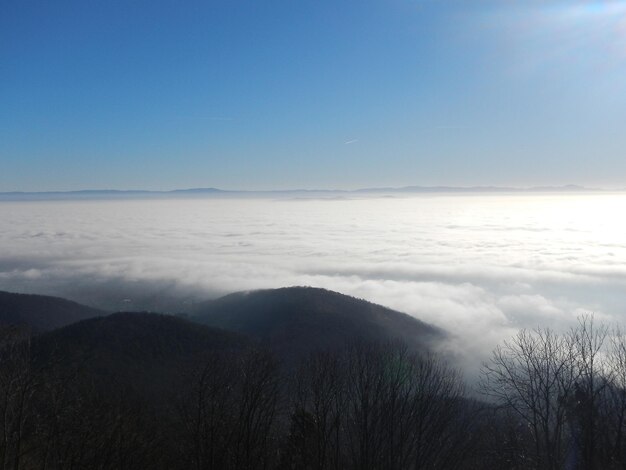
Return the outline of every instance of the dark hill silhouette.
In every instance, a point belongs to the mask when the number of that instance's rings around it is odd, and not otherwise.
[[[19,294],[0,291],[0,325],[24,326],[31,328],[33,332],[38,333],[62,327],[75,322],[86,319],[104,315],[103,311],[60,298],[40,295]]]
[[[92,377],[94,381],[103,384],[113,381],[118,385],[128,385],[146,395],[159,399],[166,397],[163,393],[170,383],[175,383],[180,375],[204,359],[208,353],[242,350],[253,342],[239,334],[202,325],[174,316],[151,313],[116,313],[109,316],[84,320],[45,334],[35,338],[33,345],[35,358],[43,364],[58,363],[64,369],[78,369]]]
[[[235,333],[218,330],[177,317],[151,313],[118,313],[107,316],[84,320],[56,330],[20,340],[15,334],[0,349],[0,383],[4,396],[12,400],[9,410],[20,409],[22,399],[27,401],[26,424],[5,418],[12,426],[10,436],[21,436],[19,430],[26,429],[31,457],[38,462],[37,468],[67,468],[67,461],[76,469],[150,468],[155,469],[193,468],[180,462],[186,457],[176,448],[186,442],[177,436],[185,427],[181,422],[179,407],[184,403],[183,398],[192,393],[196,372],[207,364],[221,364],[226,360],[247,354],[251,341]],[[58,451],[48,453],[50,442]],[[35,468],[29,464],[13,468]],[[57,464],[45,464],[51,459]]]
[[[163,314],[139,312],[123,312],[81,321],[41,336],[39,342],[43,345],[59,345],[68,352],[76,350],[87,357],[101,358],[106,355],[112,356],[116,355],[132,357],[139,361],[165,361],[171,358],[192,356],[210,349],[220,349],[236,348],[249,344],[249,340],[238,334],[198,324],[179,317]]]
[[[192,318],[204,324],[249,335],[257,338],[277,352],[282,358],[295,360],[312,351],[341,348],[348,342],[358,339],[380,341],[403,339],[412,349],[423,350],[445,337],[443,331],[403,313],[359,299],[324,289],[305,287],[291,287],[276,289],[234,293],[218,299],[198,304],[194,309]]]

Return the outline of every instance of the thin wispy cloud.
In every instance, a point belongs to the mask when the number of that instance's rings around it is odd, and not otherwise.
[[[356,143],[360,140],[357,139],[350,139],[352,140],[345,141],[344,144],[347,145],[351,144]]]
[[[472,129],[472,126],[460,125],[442,125],[438,126],[419,128],[418,132],[427,133],[437,133],[443,131],[456,131]]]

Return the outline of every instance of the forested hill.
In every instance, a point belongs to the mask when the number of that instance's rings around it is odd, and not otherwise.
[[[0,325],[27,327],[36,333],[53,330],[78,321],[103,315],[104,311],[82,305],[62,298],[38,295],[19,294],[0,291]]]
[[[469,398],[468,387],[452,363],[429,347],[446,338],[445,333],[408,315],[323,289],[287,288],[234,294],[195,306],[193,319],[224,328],[220,329],[179,317],[150,313],[120,313],[84,320],[53,330],[33,335],[16,323],[0,329],[0,455],[5,467],[20,470],[37,468],[186,470],[190,468],[234,470],[361,469],[388,469],[425,468],[443,470],[521,469],[556,470],[577,458],[582,469],[623,469],[626,458],[626,335],[583,315],[574,329],[563,334],[546,329],[522,330],[483,365],[478,392],[487,400],[481,403]],[[44,305],[81,307],[57,298],[5,295],[5,299],[32,300],[34,309]],[[36,310],[39,315],[53,315],[56,309]],[[17,314],[10,319],[41,318]]]
[[[77,371],[89,377],[92,382],[107,386],[113,382],[127,389],[136,389],[146,397],[159,401],[168,398],[169,388],[187,371],[192,370],[212,353],[232,353],[253,346],[254,342],[241,335],[194,323],[174,316],[151,313],[118,313],[107,316],[85,320],[36,337],[33,342],[33,358],[42,364],[54,364],[65,370]]]
[[[80,354],[84,357],[102,362],[116,357],[120,360],[132,358],[139,363],[146,363],[154,361],[163,362],[194,356],[208,350],[222,350],[239,349],[250,345],[251,341],[239,334],[197,324],[182,318],[163,314],[140,312],[124,312],[78,322],[42,335],[37,340],[38,349],[54,352],[65,358]]]
[[[443,331],[406,314],[359,299],[324,289],[305,287],[290,287],[278,289],[234,293],[218,299],[197,305],[192,312],[191,319],[212,326],[246,334],[258,339],[282,355],[298,358],[312,351],[342,348],[347,342],[359,339],[370,341],[404,340],[412,349],[423,351],[446,337]]]

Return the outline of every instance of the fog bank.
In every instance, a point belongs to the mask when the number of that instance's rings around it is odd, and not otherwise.
[[[567,328],[581,312],[593,312],[602,319],[626,320],[626,238],[620,209],[626,206],[626,194],[560,195],[425,195],[391,198],[268,200],[214,199],[0,202],[0,290],[59,295],[106,309],[186,311],[188,304],[234,291],[297,285],[324,287],[395,308],[449,330],[457,339],[453,346],[461,353],[480,359],[498,342],[519,328],[540,325]]]

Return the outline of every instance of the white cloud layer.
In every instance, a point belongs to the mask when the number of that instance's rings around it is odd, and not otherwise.
[[[566,329],[581,312],[594,312],[602,318],[620,321],[626,319],[626,224],[620,216],[626,206],[626,194],[554,195],[421,196],[401,198],[367,198],[348,200],[233,200],[223,199],[34,202],[0,202],[0,289],[59,295],[106,308],[184,310],[188,303],[239,290],[297,285],[309,285],[332,289],[401,310],[448,330],[454,336],[454,350],[475,364],[500,340],[509,336],[519,327],[550,326]]]

